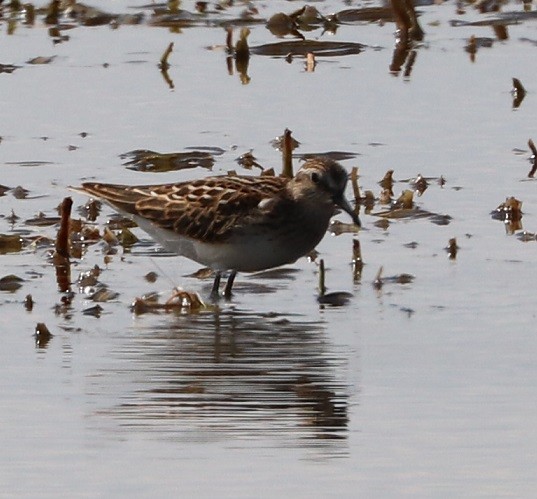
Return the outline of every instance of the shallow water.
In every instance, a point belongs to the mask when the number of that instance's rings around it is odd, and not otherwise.
[[[0,489],[7,497],[162,496],[174,494],[203,497],[293,496],[448,497],[532,497],[536,485],[537,445],[534,403],[537,383],[533,271],[536,243],[520,241],[521,231],[537,232],[536,183],[527,177],[536,106],[535,20],[507,26],[509,39],[497,40],[491,26],[451,26],[450,21],[496,19],[500,14],[478,14],[470,5],[462,16],[451,3],[419,6],[425,36],[408,75],[391,71],[394,42],[394,23],[341,25],[334,36],[314,29],[305,38],[365,44],[361,54],[318,57],[315,72],[307,72],[302,58],[291,61],[253,53],[248,64],[249,84],[227,69],[223,26],[197,25],[176,32],[147,25],[78,27],[64,32],[70,40],[54,45],[40,16],[32,28],[19,24],[12,35],[3,20],[0,63],[21,66],[0,76],[2,185],[28,188],[27,198],[17,199],[10,190],[0,198],[0,234],[23,234],[25,249],[0,256],[0,278],[12,273],[24,279],[20,289],[1,294],[2,461]],[[193,262],[159,253],[158,246],[135,228],[141,242],[106,259],[102,243],[90,246],[82,259],[73,259],[72,280],[97,265],[104,269],[98,280],[119,296],[103,303],[100,317],[82,313],[97,304],[74,285],[73,303],[63,307],[46,241],[28,242],[38,236],[54,238],[58,227],[25,224],[40,212],[52,217],[63,197],[73,196],[76,208],[87,201],[67,188],[87,179],[126,183],[169,182],[209,175],[203,168],[166,172],[143,172],[126,168],[120,155],[139,148],[171,153],[196,148],[221,148],[211,173],[245,172],[234,160],[251,149],[261,166],[281,168],[280,154],[269,143],[287,127],[302,144],[295,154],[341,151],[357,154],[341,164],[360,167],[360,187],[380,193],[379,180],[393,168],[397,196],[417,174],[447,180],[442,188],[435,180],[415,203],[423,210],[452,217],[447,225],[434,224],[430,218],[391,219],[385,229],[374,214],[361,213],[363,228],[358,234],[327,235],[317,249],[325,261],[328,291],[348,291],[354,295],[345,307],[321,307],[317,301],[318,263],[303,259],[283,269],[256,275],[238,275],[233,302],[193,314],[170,313],[133,315],[129,308],[134,298],[156,290],[166,299],[176,284],[207,297],[211,283],[190,276],[199,268]],[[522,227],[512,233],[489,213],[511,195],[523,201]],[[255,3],[263,20],[280,10],[288,13],[302,6],[292,2]],[[250,47],[279,41],[261,24],[251,24]],[[352,239],[359,238],[365,264],[361,277],[353,280]],[[464,48],[471,36],[492,38],[492,48],[479,48],[473,63]],[[130,13],[144,10],[138,5],[123,1],[91,3],[98,8]],[[518,77],[529,91],[517,110],[512,108],[511,77]],[[164,50],[174,41],[168,74],[175,88],[171,89],[156,66]],[[380,289],[373,285],[380,266],[384,277],[411,274],[415,279],[405,285],[387,280]],[[324,14],[362,5],[334,0],[314,4]],[[40,321],[55,335],[46,345],[36,345],[32,334]],[[458,255],[450,261],[446,248],[451,237],[457,237]],[[26,64],[36,56],[57,56],[47,65]],[[227,19],[241,14],[243,4],[220,14]],[[97,220],[101,229],[112,211],[105,207]],[[28,312],[22,301],[30,293],[36,303]],[[522,5],[509,2],[503,11],[522,11]],[[150,271],[159,274],[154,284],[143,279]],[[182,2],[182,7],[194,13],[194,2]],[[8,219],[12,209],[19,218],[14,224]]]

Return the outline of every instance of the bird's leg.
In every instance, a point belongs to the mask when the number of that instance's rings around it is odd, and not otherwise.
[[[218,299],[219,297],[219,290],[221,277],[221,273],[220,271],[216,271],[212,289],[211,294],[211,298],[214,299]],[[227,285],[226,288],[227,290]]]
[[[232,292],[231,292],[235,277],[236,277],[237,271],[234,270],[233,269],[229,275],[225,288],[224,292],[224,296],[226,299],[230,299],[232,295]]]

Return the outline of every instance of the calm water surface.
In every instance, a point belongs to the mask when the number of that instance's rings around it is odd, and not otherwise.
[[[453,2],[418,7],[426,34],[408,76],[390,71],[394,46],[394,23],[342,25],[333,35],[314,29],[305,38],[366,44],[361,54],[318,58],[314,73],[306,72],[303,60],[251,55],[246,85],[226,64],[224,28],[214,23],[174,31],[148,26],[149,10],[129,1],[91,3],[110,12],[145,12],[146,20],[138,25],[79,27],[63,32],[70,40],[54,44],[40,15],[32,28],[19,24],[12,34],[2,20],[0,63],[21,66],[0,76],[1,141],[0,146],[1,184],[28,189],[27,198],[17,199],[10,190],[0,198],[0,233],[54,238],[58,226],[35,226],[26,222],[41,212],[50,218],[63,198],[72,194],[76,208],[87,201],[67,188],[87,179],[127,183],[172,182],[210,174],[202,168],[171,172],[143,172],[126,169],[119,155],[139,148],[169,153],[196,148],[220,148],[211,173],[245,172],[234,160],[250,149],[262,166],[279,168],[282,160],[269,142],[287,127],[302,144],[296,154],[342,151],[357,155],[343,166],[360,168],[360,186],[380,194],[379,180],[393,168],[397,196],[418,173],[433,179],[417,205],[430,213],[452,217],[447,225],[434,224],[429,217],[398,219],[381,228],[378,215],[361,213],[363,228],[359,234],[327,235],[317,249],[326,262],[328,290],[354,294],[347,306],[321,308],[317,302],[318,263],[303,259],[284,269],[256,275],[238,275],[234,301],[193,314],[132,314],[129,307],[135,297],[157,290],[166,300],[175,284],[207,296],[211,283],[190,276],[199,267],[184,259],[163,255],[149,238],[135,229],[142,242],[106,260],[103,244],[91,245],[82,259],[73,259],[72,278],[98,264],[103,270],[98,280],[119,295],[103,303],[99,318],[82,313],[96,304],[77,289],[71,305],[63,308],[47,243],[41,239],[19,251],[0,255],[0,278],[13,273],[25,280],[18,291],[0,291],[1,467],[1,497],[145,497],[149,496],[220,497],[533,497],[537,486],[536,355],[534,280],[537,243],[520,241],[521,231],[537,232],[537,186],[527,175],[530,168],[527,140],[535,134],[537,23],[531,19],[507,26],[508,38],[500,42],[490,26],[451,26],[450,20],[476,21],[498,18],[499,14],[479,14],[469,4],[462,16]],[[524,202],[522,224],[513,234],[489,214],[510,195]],[[260,20],[280,11],[291,13],[303,4],[282,1],[256,4]],[[352,278],[352,238],[360,239],[365,264],[361,278]],[[251,24],[250,47],[279,41],[261,24]],[[173,40],[169,74],[174,86],[171,90],[156,66],[165,48]],[[511,77],[519,78],[529,92],[517,111],[512,108]],[[386,277],[409,274],[415,279],[405,284],[388,281],[378,290],[372,284],[381,265]],[[360,2],[315,2],[323,14],[364,6]],[[490,39],[492,47],[479,48],[473,63],[464,48],[471,36]],[[45,346],[36,346],[32,333],[40,321],[55,335]],[[232,19],[245,8],[241,2],[215,18]],[[452,261],[445,249],[454,236],[460,249]],[[27,64],[36,56],[55,57],[49,64]],[[106,207],[97,220],[101,229],[112,212]],[[29,313],[22,304],[28,293],[36,303]],[[508,3],[502,10],[522,12],[522,4]],[[159,274],[154,284],[143,279],[150,271]],[[181,7],[193,13],[195,2],[184,1]],[[445,178],[442,188],[434,179]]]

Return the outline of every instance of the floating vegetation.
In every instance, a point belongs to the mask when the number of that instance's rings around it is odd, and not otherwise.
[[[517,109],[520,105],[524,99],[526,94],[526,90],[520,81],[516,78],[512,78],[513,88],[511,92],[513,98],[512,105],[513,109]]]
[[[104,310],[103,307],[98,304],[91,307],[85,308],[87,309],[82,310],[82,314],[88,316],[92,316],[96,318],[99,318]]]
[[[352,9],[348,9],[338,12],[335,16],[336,21],[341,24],[358,24],[378,22],[394,22],[395,20],[393,9],[390,7],[365,7],[367,8]]]
[[[236,162],[241,166],[246,169],[250,170],[254,167],[259,168],[262,172],[264,169],[257,161],[251,150],[236,158]]]
[[[328,230],[332,235],[337,236],[346,233],[355,233],[359,232],[359,228],[356,224],[352,223],[341,222],[337,220],[333,220],[330,224]]]
[[[23,247],[23,240],[20,236],[16,234],[12,235],[0,234],[0,254],[16,253],[21,251]]]
[[[363,268],[364,264],[362,256],[360,243],[358,239],[354,238],[353,241],[352,261],[353,273],[353,278],[354,282],[358,282],[361,278]]]
[[[465,51],[469,53],[471,62],[475,62],[478,49],[483,48],[492,48],[495,40],[489,37],[477,37],[473,34],[468,40],[467,44],[465,46]]]
[[[93,286],[97,285],[98,281],[98,276],[99,278],[101,272],[100,267],[96,266],[91,269],[80,274],[77,280],[77,284],[79,288],[84,288]]]
[[[521,220],[523,215],[521,208],[523,203],[514,197],[509,197],[494,210],[491,213],[492,218],[504,222],[506,231],[509,234],[513,234],[517,231],[522,229],[522,224]]]
[[[32,311],[34,306],[34,302],[33,298],[31,294],[28,294],[25,298],[23,303],[25,308],[28,312],[31,312]]]
[[[34,337],[36,344],[37,348],[45,348],[51,339],[52,339],[53,335],[48,328],[45,323],[37,323],[35,328]]]
[[[335,161],[342,161],[355,158],[360,154],[358,153],[347,151],[327,151],[325,152],[313,153],[309,153],[295,154],[294,157],[298,158],[305,161],[311,158],[317,157],[321,157],[331,159]]]
[[[428,186],[428,184],[427,179],[426,179],[420,174],[418,174],[418,176],[410,182],[412,186],[415,190],[417,192],[418,196],[420,196],[424,193]]]
[[[383,271],[383,265],[379,269],[373,282],[374,287],[379,290],[386,284],[409,284],[413,282],[415,278],[413,275],[405,273],[400,274],[386,277],[382,277]]]
[[[325,278],[325,268],[324,261],[322,258],[319,263],[319,294],[317,300],[321,305],[340,306],[346,305],[353,296],[352,293],[346,292],[336,292],[326,293]]]
[[[158,11],[149,21],[150,26],[171,28],[176,29],[186,28],[200,25],[201,24],[206,24],[207,18],[200,14],[189,12],[185,10],[181,10],[177,12],[165,12]]]
[[[71,198],[67,196],[63,201],[61,205],[61,224],[57,236],[55,250],[56,254],[64,258],[69,258],[70,254],[69,249],[69,235],[70,231],[69,229],[70,215],[73,203]]]
[[[129,159],[124,164],[127,168],[138,171],[145,172],[165,172],[200,167],[208,169],[212,169],[214,162],[214,153],[198,150],[186,152],[166,153],[160,153],[148,150],[134,150],[120,155],[120,159]]]
[[[27,64],[37,65],[41,65],[50,64],[57,57],[55,56],[46,57],[44,56],[39,56],[26,61]]]
[[[54,164],[53,162],[45,161],[19,161],[15,162],[7,162],[4,164],[11,165],[25,167],[32,167],[45,166]],[[43,140],[48,140],[45,138],[43,138]]]
[[[293,137],[290,138],[290,143],[288,144],[284,141],[288,140],[287,135],[287,128],[283,135],[277,137],[270,141],[270,145],[274,148],[283,151],[284,147],[289,147],[293,150],[300,147],[300,142]]]
[[[31,192],[21,186],[18,186],[10,190],[10,192],[15,199],[24,199],[28,198],[28,194]]]
[[[98,282],[95,286],[83,288],[83,292],[86,296],[86,298],[94,302],[100,303],[107,302],[117,299],[120,293],[110,290],[105,284]]]
[[[161,71],[166,71],[168,70],[170,66],[168,62],[168,59],[173,50],[174,44],[175,43],[171,42],[166,49],[161,58],[159,64],[159,69],[161,69]]]
[[[150,283],[154,283],[156,282],[158,278],[158,274],[156,272],[152,271],[150,272],[148,272],[144,277],[145,280]]]
[[[170,77],[169,78],[168,70],[170,66],[168,62],[168,59],[173,50],[174,43],[171,42],[163,54],[161,58],[158,66],[164,79],[168,85],[170,89],[174,89],[174,84]]]
[[[304,40],[304,36],[299,32],[297,22],[291,16],[281,12],[275,14],[270,17],[266,24],[266,28],[275,36],[282,38],[288,35],[291,35]]]
[[[446,249],[448,253],[449,257],[449,259],[454,260],[456,259],[459,247],[458,247],[456,238],[451,238],[448,243],[448,247]]]
[[[424,33],[418,21],[418,18],[413,1],[409,0],[392,0],[390,1],[398,31],[397,36],[397,41],[398,45],[406,45],[412,42],[421,41],[424,37]]]
[[[28,219],[25,222],[26,225],[39,227],[43,227],[50,226],[58,224],[61,220],[61,218],[56,216],[48,216],[40,211],[34,218]]]
[[[204,268],[201,268],[195,272],[189,275],[189,277],[193,277],[199,279],[206,279],[213,278],[214,276],[214,272],[211,268],[207,267],[202,267]]]
[[[395,209],[409,210],[414,207],[413,196],[413,191],[407,189],[402,192],[400,196],[396,199],[392,206],[392,209],[397,210]]]
[[[307,31],[311,31],[320,27],[324,27],[325,31],[335,32],[337,25],[335,17],[329,18],[324,17],[314,6],[305,5],[298,10],[288,15],[281,12],[275,14],[267,21],[266,26],[272,34],[279,37],[283,37],[287,35],[291,35],[303,39],[305,38],[299,30]]]
[[[0,291],[14,292],[21,288],[23,284],[24,280],[16,275],[10,274],[0,278]]]
[[[399,198],[392,202],[389,209],[371,214],[382,218],[386,220],[390,219],[404,219],[408,218],[413,219],[419,219],[426,218],[436,225],[447,225],[451,222],[452,218],[450,215],[434,213],[423,209],[415,205],[413,199],[414,191],[408,189],[403,191]],[[375,224],[386,230],[387,224],[384,222],[379,222]]]
[[[291,130],[286,128],[283,135],[282,160],[282,176],[289,178],[293,178],[292,151],[294,147],[294,144]]]
[[[316,62],[315,55],[312,53],[308,53],[306,56],[305,68],[306,72],[314,72],[316,66]]]
[[[528,142],[528,146],[532,152],[532,156],[530,157],[530,161],[532,161],[532,167],[528,175],[529,178],[533,178],[537,170],[537,149],[532,139],[530,138]]]
[[[125,227],[121,229],[119,236],[119,241],[122,247],[125,248],[129,248],[138,242],[140,240],[135,235],[129,228]]]
[[[537,241],[537,234],[526,231],[521,231],[523,232],[518,233],[516,237],[521,241],[524,242],[532,242]]]
[[[494,210],[491,213],[492,218],[498,220],[506,222],[519,222],[522,218],[522,202],[514,197],[508,197],[505,202],[502,203]]]
[[[15,70],[20,68],[20,66],[18,66],[10,64],[0,64],[0,74],[3,73],[12,74]]]
[[[251,53],[267,56],[276,57],[300,56],[305,57],[310,53],[318,57],[332,57],[352,55],[356,55],[362,52],[367,46],[359,43],[351,42],[323,41],[315,40],[296,40],[294,41],[286,41],[266,44],[250,48]]]
[[[393,194],[393,189],[394,181],[393,176],[394,170],[390,169],[385,174],[383,178],[379,183],[380,186],[389,193],[389,197],[393,197],[394,193]]]
[[[354,197],[356,207],[359,207],[360,203],[361,203],[362,197],[360,189],[358,182],[358,178],[359,176],[357,167],[353,167],[351,170],[350,179]]]
[[[158,295],[154,293],[135,299],[131,306],[132,312],[136,315],[141,315],[147,313],[157,313],[162,311],[167,313],[171,312],[186,313],[195,313],[208,308],[197,293],[187,291],[180,289],[174,289],[171,297],[165,302],[161,304],[158,300]]]

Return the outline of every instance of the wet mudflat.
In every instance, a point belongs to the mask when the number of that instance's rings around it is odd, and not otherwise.
[[[209,497],[368,495],[374,497],[532,497],[537,459],[534,275],[536,261],[537,197],[529,139],[535,138],[537,25],[532,5],[511,2],[501,5],[449,3],[416,6],[425,37],[407,51],[396,50],[395,25],[385,5],[330,1],[314,2],[320,16],[293,2],[209,3],[182,2],[178,10],[127,1],[91,3],[94,9],[36,10],[33,22],[26,11],[2,5],[0,67],[1,136],[0,149],[0,296],[2,407],[2,491],[11,497],[183,495]],[[67,189],[88,180],[132,184],[173,182],[229,172],[257,175],[265,168],[281,169],[282,159],[272,140],[288,128],[301,145],[293,151],[295,170],[309,154],[329,154],[349,169],[358,168],[361,231],[350,231],[346,214],[337,215],[315,258],[258,274],[237,276],[233,300],[194,310],[131,310],[134,299],[156,292],[160,303],[166,302],[176,285],[207,300],[212,282],[194,262],[167,254],[137,227],[130,227],[133,239],[107,206],[95,212],[86,198]],[[72,214],[88,244],[75,239],[67,281],[51,256],[60,224],[57,208],[67,195],[73,198]],[[318,300],[320,258],[324,261],[326,293],[348,292],[344,301]],[[233,48],[243,35],[251,54],[245,60],[226,48],[230,27]],[[165,72],[158,64],[172,41]],[[527,93],[513,92],[513,77],[520,81]],[[359,240],[362,268],[355,251]],[[347,198],[356,198],[350,183]]]

